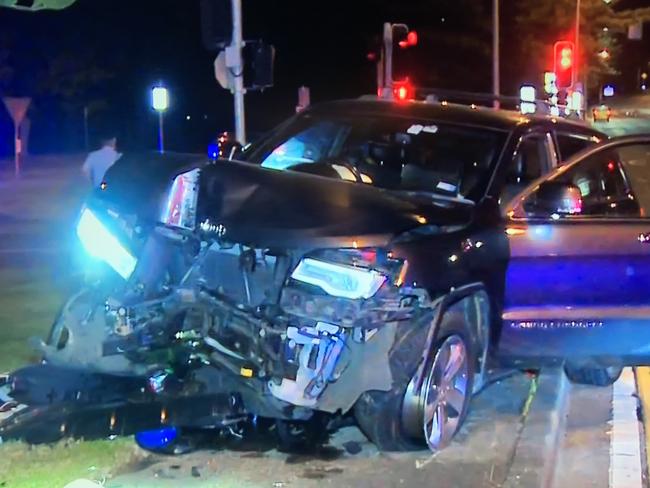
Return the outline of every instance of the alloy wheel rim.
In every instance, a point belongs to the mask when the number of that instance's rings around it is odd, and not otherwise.
[[[423,424],[425,439],[430,449],[436,451],[441,449],[450,443],[459,425],[467,399],[468,389],[468,369],[467,350],[463,339],[457,335],[451,335],[439,347],[426,382],[424,392]]]

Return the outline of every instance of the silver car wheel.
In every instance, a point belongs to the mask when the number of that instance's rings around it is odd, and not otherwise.
[[[469,369],[467,349],[463,339],[458,335],[450,335],[440,346],[435,357],[431,370],[423,387],[424,399],[423,425],[426,442],[431,450],[436,451],[441,449],[448,445],[456,432],[463,415],[468,397],[468,381]]]

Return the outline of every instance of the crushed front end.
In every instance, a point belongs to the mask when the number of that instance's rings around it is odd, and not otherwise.
[[[145,377],[152,392],[163,396],[232,395],[235,403],[249,414],[282,419],[307,419],[316,411],[345,414],[363,393],[372,390],[388,391],[393,383],[388,357],[400,322],[410,318],[422,302],[422,297],[402,286],[408,263],[391,255],[386,246],[360,246],[351,238],[328,239],[325,246],[314,245],[314,240],[295,240],[293,245],[266,245],[232,239],[228,225],[201,214],[199,169],[178,176],[162,206],[160,221],[148,227],[135,221],[125,226],[133,232],[120,231],[120,216],[114,211],[89,203],[79,222],[79,237],[89,253],[108,264],[119,277],[108,287],[106,281],[72,298],[54,326],[49,342],[41,345],[47,362],[111,374]]]

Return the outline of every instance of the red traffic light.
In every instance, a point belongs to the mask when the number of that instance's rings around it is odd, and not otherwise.
[[[416,31],[408,31],[405,38],[400,40],[399,40],[398,44],[402,49],[409,47],[416,46],[418,43],[418,35]]]
[[[561,89],[571,87],[573,83],[574,55],[574,44],[569,41],[557,41],[554,46],[554,71],[556,75],[556,86]]]

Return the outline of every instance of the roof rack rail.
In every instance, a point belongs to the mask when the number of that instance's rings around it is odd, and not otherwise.
[[[423,87],[415,87],[415,99],[430,102],[443,102],[454,103],[464,105],[471,105],[492,106],[494,101],[498,101],[503,105],[509,106],[513,109],[517,109],[521,102],[520,98],[516,96],[496,95],[489,93],[469,92],[454,90]],[[360,100],[377,100],[379,96],[370,94],[359,97]],[[548,106],[548,101],[539,99],[535,101],[539,105]]]
[[[495,95],[491,93],[468,92],[462,91],[445,89],[424,87],[415,87],[415,100],[424,101],[430,103],[451,103],[471,106],[474,108],[481,106],[493,108],[493,101],[499,101],[501,108],[519,111],[521,102],[520,96]],[[550,101],[542,99],[535,100],[538,115],[552,115]],[[375,95],[364,95],[359,98],[361,100],[375,100],[382,99]],[[567,105],[557,105],[561,114],[565,111]],[[584,122],[581,118],[573,120]]]
[[[425,87],[417,87],[415,90],[416,98],[429,99],[434,98],[443,101],[458,103],[473,103],[478,105],[487,104],[491,104],[495,101],[516,105],[520,103],[520,98],[515,96],[496,95],[489,93],[469,92],[454,90]]]
[[[423,99],[430,102],[437,101],[442,102],[455,103],[463,105],[469,104],[486,106],[492,108],[493,103],[496,101],[500,102],[501,108],[505,108],[513,110],[519,111],[521,102],[521,98],[516,96],[498,95],[488,93],[468,92],[444,89],[421,87],[416,89],[416,98]],[[544,99],[536,99],[537,115],[551,115],[551,105],[549,101]],[[560,112],[564,111],[567,105],[558,105]]]

